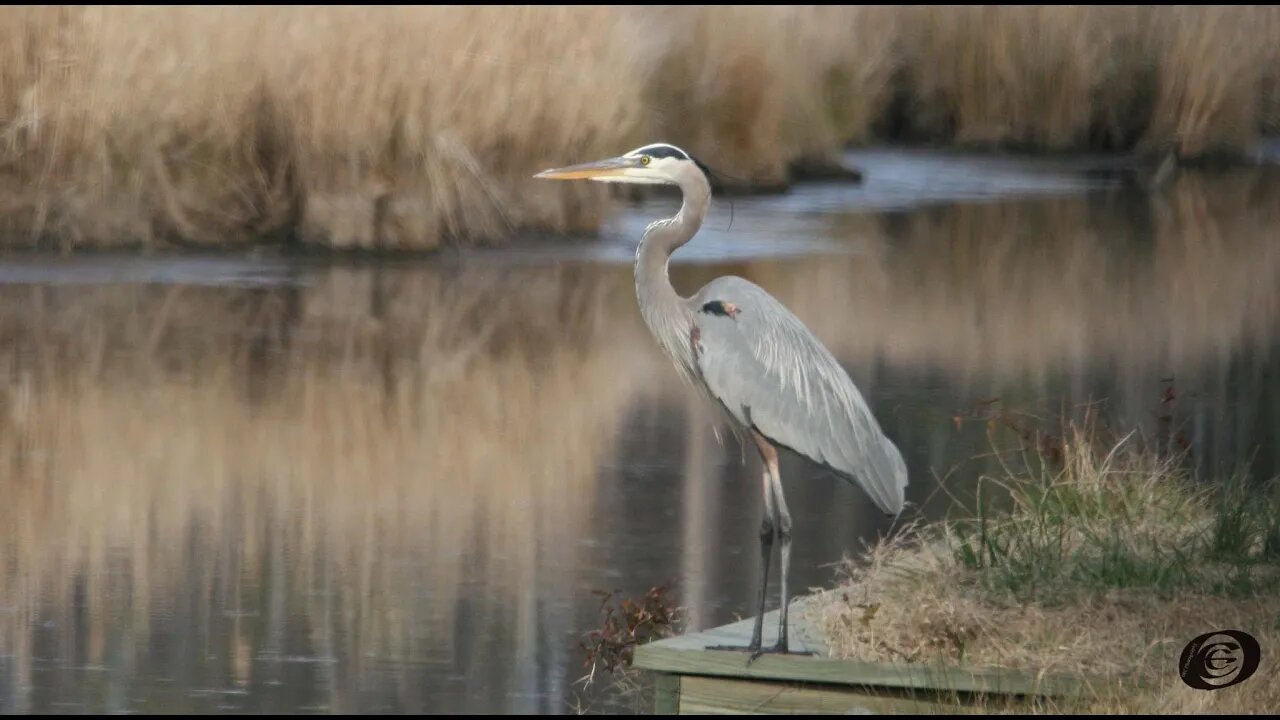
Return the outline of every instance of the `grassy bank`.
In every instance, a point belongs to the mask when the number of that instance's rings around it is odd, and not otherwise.
[[[1093,683],[1083,697],[1039,709],[1060,712],[1259,712],[1280,703],[1280,680],[1266,668],[1240,686],[1218,692],[1197,691],[1183,685],[1176,672],[1183,645],[1202,633],[1227,628],[1248,631],[1267,649],[1280,640],[1275,591],[1280,585],[1280,485],[1231,479],[1212,485],[1194,483],[1175,458],[1161,457],[1130,436],[1112,442],[1077,427],[1060,438],[1039,435],[1038,451],[1000,453],[1002,472],[983,478],[984,490],[966,519],[913,529],[847,567],[845,581],[821,612],[821,622],[835,656],[891,662],[967,664],[1048,672],[1072,672],[1107,678]]]
[[[521,229],[575,230],[594,227],[605,207],[602,188],[529,181],[535,168],[603,156],[659,137],[685,146],[725,172],[765,186],[786,183],[791,166],[855,142],[905,139],[974,146],[1054,150],[1175,148],[1185,156],[1243,152],[1258,132],[1280,130],[1280,10],[1273,8],[789,8],[511,8],[43,8],[13,9],[0,18],[0,244],[47,247],[180,244],[219,246],[247,243],[411,249],[500,240]]]

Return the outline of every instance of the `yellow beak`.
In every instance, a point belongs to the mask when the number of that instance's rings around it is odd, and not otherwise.
[[[640,167],[638,159],[621,157],[611,159],[559,168],[545,170],[533,176],[534,178],[563,180],[586,179],[623,176],[626,169]]]

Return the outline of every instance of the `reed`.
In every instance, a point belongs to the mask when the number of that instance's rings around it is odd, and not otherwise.
[[[387,250],[504,241],[522,230],[579,231],[595,228],[608,208],[602,187],[530,182],[536,168],[602,156],[658,138],[684,145],[716,166],[757,186],[785,187],[796,163],[830,155],[849,142],[915,137],[941,143],[1054,150],[1172,148],[1184,156],[1244,153],[1259,129],[1276,129],[1280,15],[1274,8],[1125,8],[527,7],[489,8],[213,8],[29,7],[10,10],[0,22],[0,235],[5,245],[43,247],[272,244]]]

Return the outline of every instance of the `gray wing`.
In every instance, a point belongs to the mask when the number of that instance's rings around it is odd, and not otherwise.
[[[783,445],[856,481],[886,513],[897,515],[903,506],[908,473],[897,447],[885,436],[857,388],[832,355],[798,318],[761,288],[739,277],[724,277],[707,284],[693,299],[693,327],[690,333],[695,365],[709,392],[744,426],[752,427],[776,444]]]

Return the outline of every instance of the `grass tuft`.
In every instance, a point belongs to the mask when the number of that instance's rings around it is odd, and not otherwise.
[[[845,566],[842,581],[819,614],[833,656],[892,662],[967,664],[1032,671],[1081,673],[1095,685],[1073,702],[1094,710],[1125,708],[1149,711],[1190,701],[1173,668],[1184,643],[1203,632],[1224,627],[1249,631],[1264,644],[1279,639],[1274,595],[1280,585],[1277,525],[1280,521],[1280,482],[1256,483],[1241,475],[1216,484],[1195,483],[1177,456],[1157,454],[1132,434],[1106,442],[1092,423],[1067,426],[1056,453],[1022,447],[998,452],[1000,472],[983,478],[973,506],[957,518],[933,525],[916,525]],[[1256,679],[1239,689],[1231,707],[1261,709],[1280,689],[1280,679]]]

